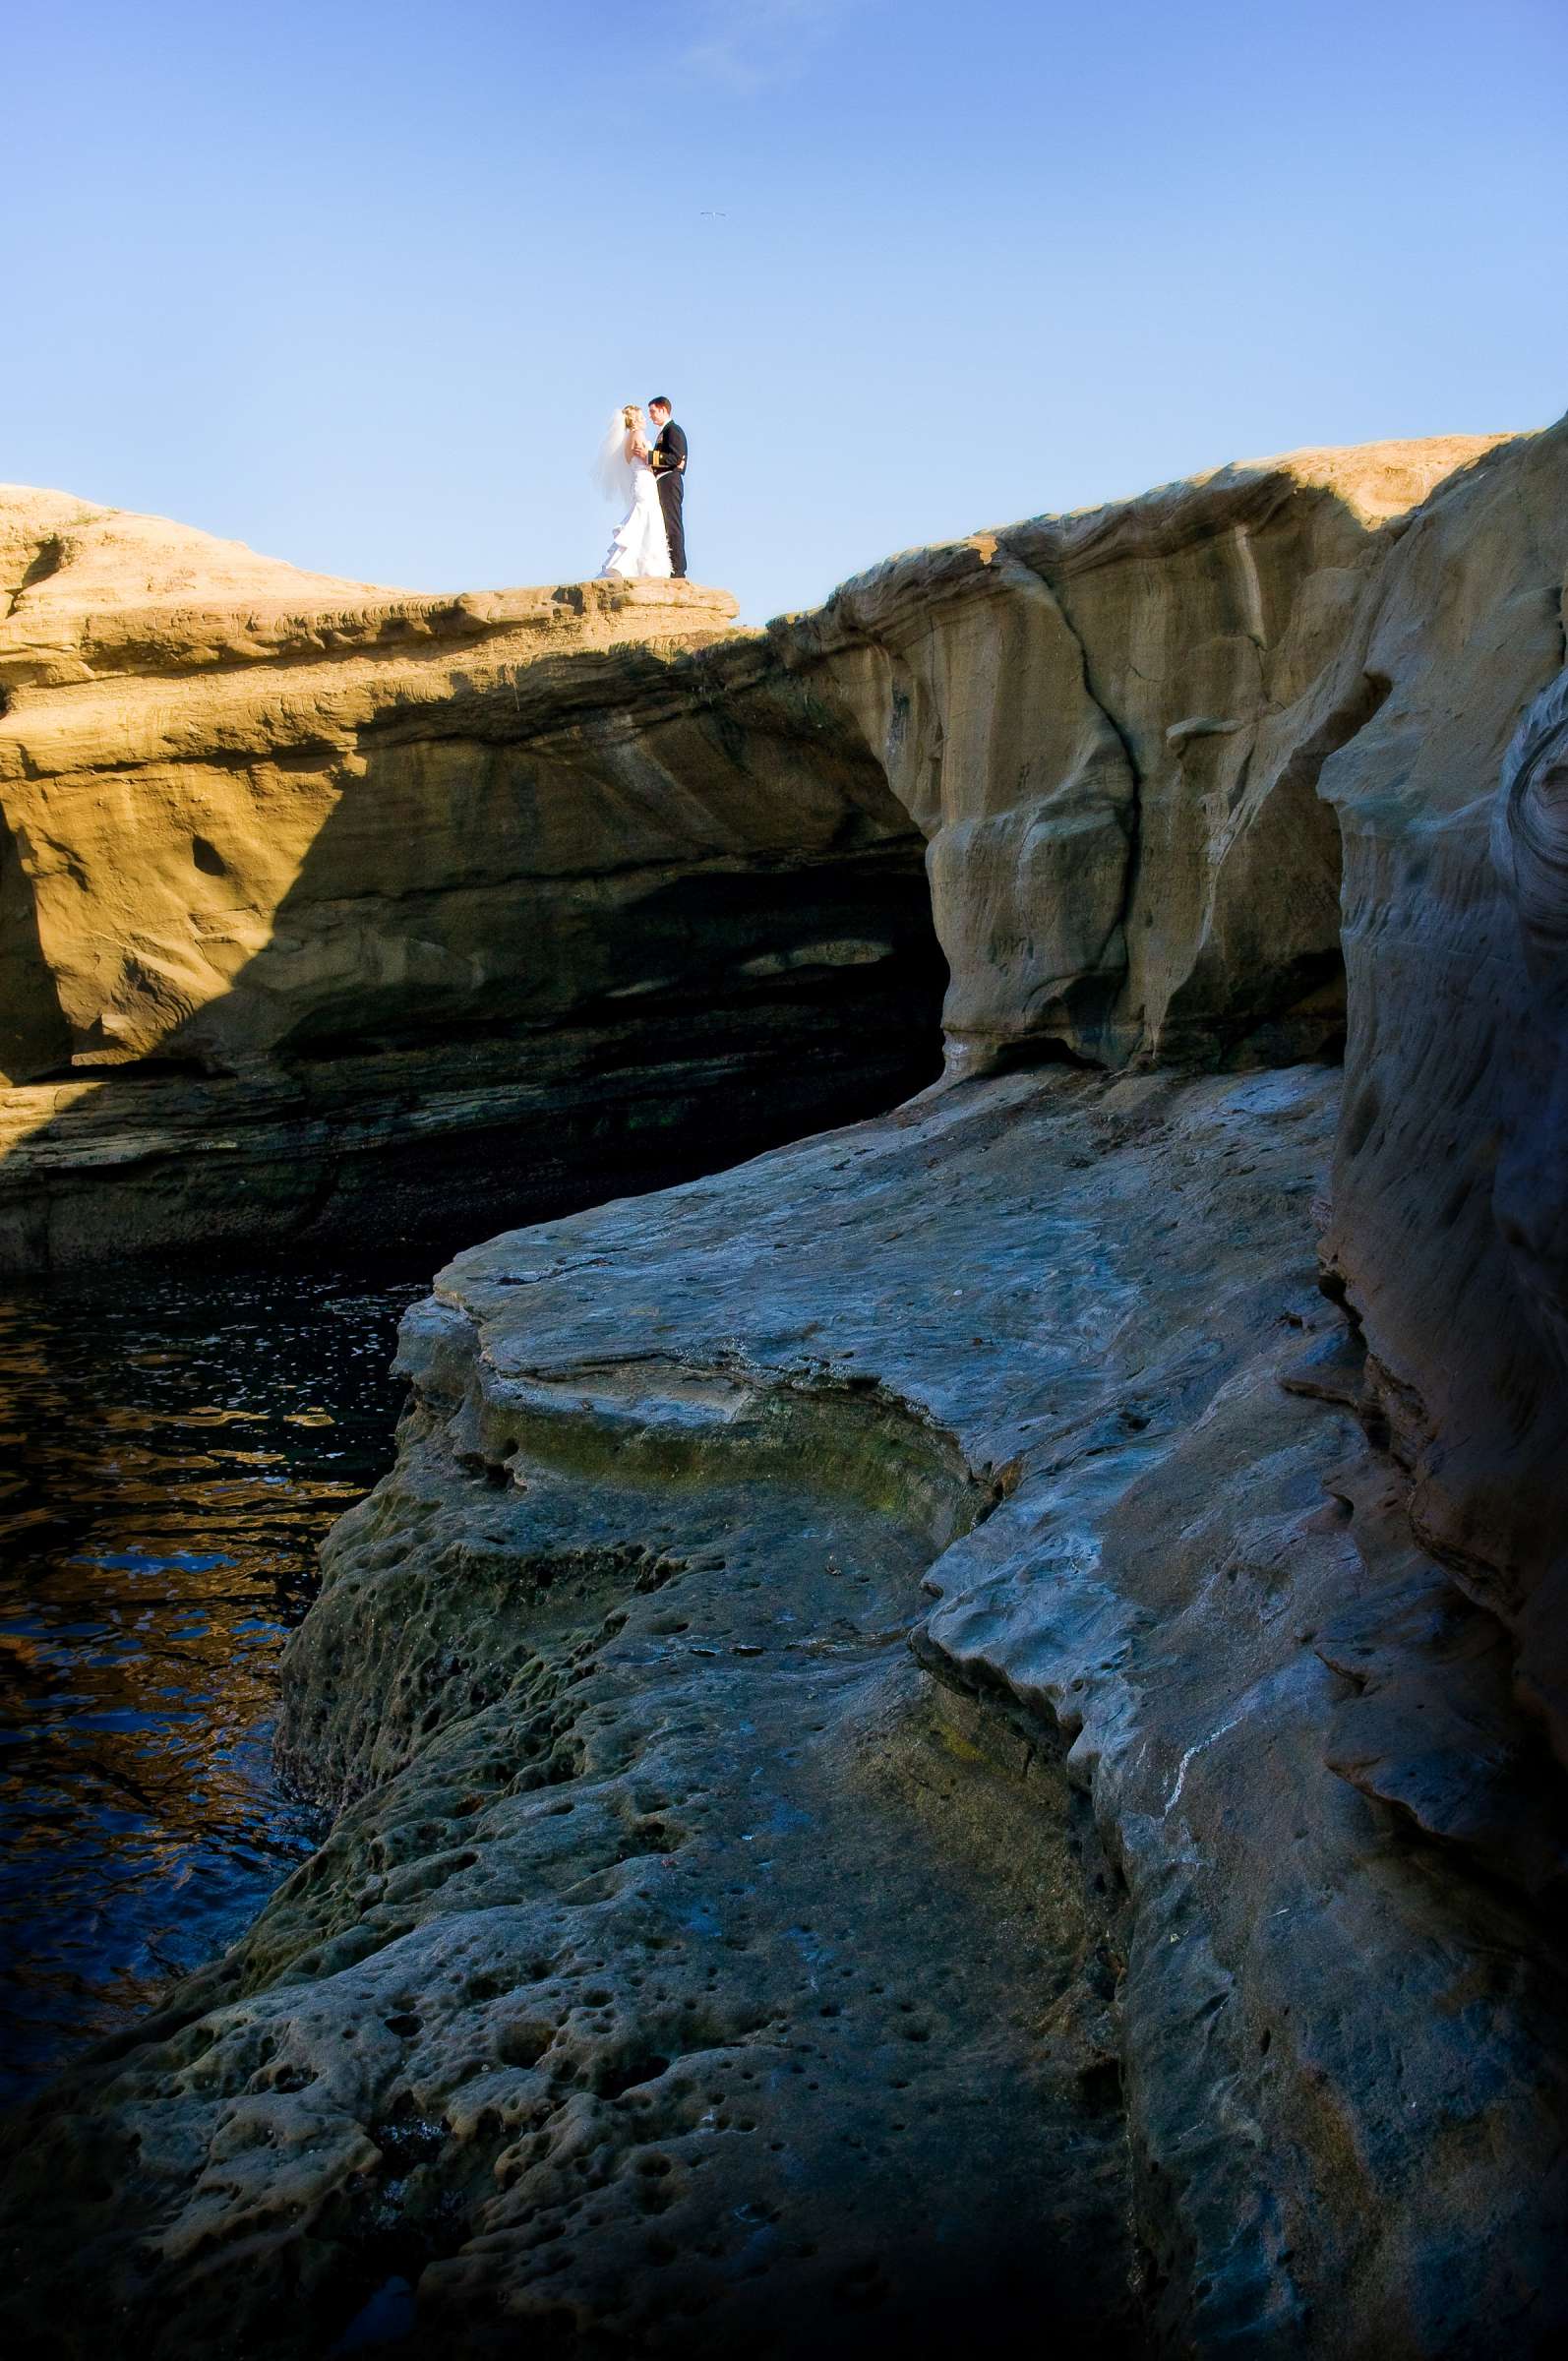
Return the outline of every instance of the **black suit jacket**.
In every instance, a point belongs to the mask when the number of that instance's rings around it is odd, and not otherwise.
[[[688,442],[684,431],[671,419],[662,429],[653,448],[652,460],[656,472],[662,475],[684,476],[688,454]]]

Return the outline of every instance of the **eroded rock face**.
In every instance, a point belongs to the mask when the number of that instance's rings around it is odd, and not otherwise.
[[[1313,789],[1335,734],[1302,736],[1295,709],[1339,654],[1364,586],[1413,506],[1496,440],[1457,437],[1239,465],[1079,517],[1046,518],[893,562],[765,635],[733,635],[728,597],[682,584],[588,585],[435,599],[302,575],[204,534],[45,494],[0,494],[0,552],[16,589],[0,637],[4,1067],[22,1088],[0,1094],[0,1257],[27,1266],[89,1256],[110,1211],[123,1247],[202,1238],[244,1244],[406,1228],[435,1206],[479,1228],[558,1200],[591,1165],[599,1189],[700,1162],[716,1128],[737,1152],[887,1101],[928,1077],[940,988],[950,1071],[1054,1050],[1115,1066],[1140,1056],[1302,1055],[1343,1032],[1339,833]]]
[[[1345,944],[1351,1008],[1345,1119],[1338,1144],[1324,1259],[1369,1345],[1376,1398],[1407,1479],[1415,1532],[1471,1596],[1516,1635],[1521,1690],[1567,1752],[1568,1386],[1561,1345],[1568,1277],[1564,1065],[1568,1021],[1564,959],[1562,665],[1568,559],[1568,425],[1504,449],[1440,491],[1411,525],[1372,583],[1344,650],[1303,709],[1302,728],[1337,736],[1375,694],[1377,705],[1323,765],[1320,787],[1345,837]]]
[[[730,635],[733,600],[687,584],[600,584],[437,599],[332,583],[176,527],[30,493],[0,501],[16,592],[0,634],[0,791],[5,805],[6,1070],[20,1086],[0,1095],[0,1256],[28,1268],[91,1255],[109,1224],[122,1249],[202,1239],[245,1245],[393,1231],[432,1213],[482,1224],[567,1195],[590,1166],[598,1186],[705,1162],[893,1098],[934,1072],[942,966],[931,931],[919,838],[870,757],[787,680],[737,675],[723,710],[687,651]]]
[[[1297,454],[1230,467],[1082,515],[1042,518],[893,560],[841,588],[822,612],[775,629],[783,661],[823,675],[884,762],[890,783],[930,838],[934,916],[953,975],[944,1012],[950,1065],[970,1071],[1048,1043],[1114,1066],[1142,1054],[1207,1057],[1245,1040],[1270,1059],[1314,1051],[1343,1028],[1338,830],[1313,792],[1330,741],[1302,733],[1295,707],[1340,650],[1366,584],[1411,514],[1444,478],[1484,458],[1500,439],[1456,437]]]

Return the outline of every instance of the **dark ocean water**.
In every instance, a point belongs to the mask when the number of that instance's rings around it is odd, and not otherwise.
[[[316,1547],[327,1529],[390,1465],[400,1390],[389,1375],[397,1318],[428,1281],[340,1269],[254,1273],[121,1273],[85,1284],[0,1293],[0,2101],[20,2095],[66,2054],[154,2003],[165,1981],[224,1948],[322,1833],[313,1816],[279,1789],[270,1763],[279,1648],[313,1596]]]

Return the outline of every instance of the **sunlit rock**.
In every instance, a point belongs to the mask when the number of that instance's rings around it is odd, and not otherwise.
[[[106,1222],[123,1251],[200,1240],[243,1248],[520,1217],[585,1185],[634,1184],[710,1162],[716,1134],[733,1154],[886,1103],[934,1073],[942,966],[932,933],[919,837],[870,756],[746,647],[723,703],[690,651],[732,638],[733,598],[689,584],[601,582],[438,598],[332,582],[172,524],[30,492],[0,493],[0,542],[17,587],[0,630],[0,910],[6,917],[0,1041],[0,1264],[28,1268],[90,1258]]]

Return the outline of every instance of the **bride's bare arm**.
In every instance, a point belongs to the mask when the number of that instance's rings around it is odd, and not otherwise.
[[[633,430],[629,429],[626,436],[625,454],[629,461],[645,460],[648,456],[648,447],[644,439]]]

